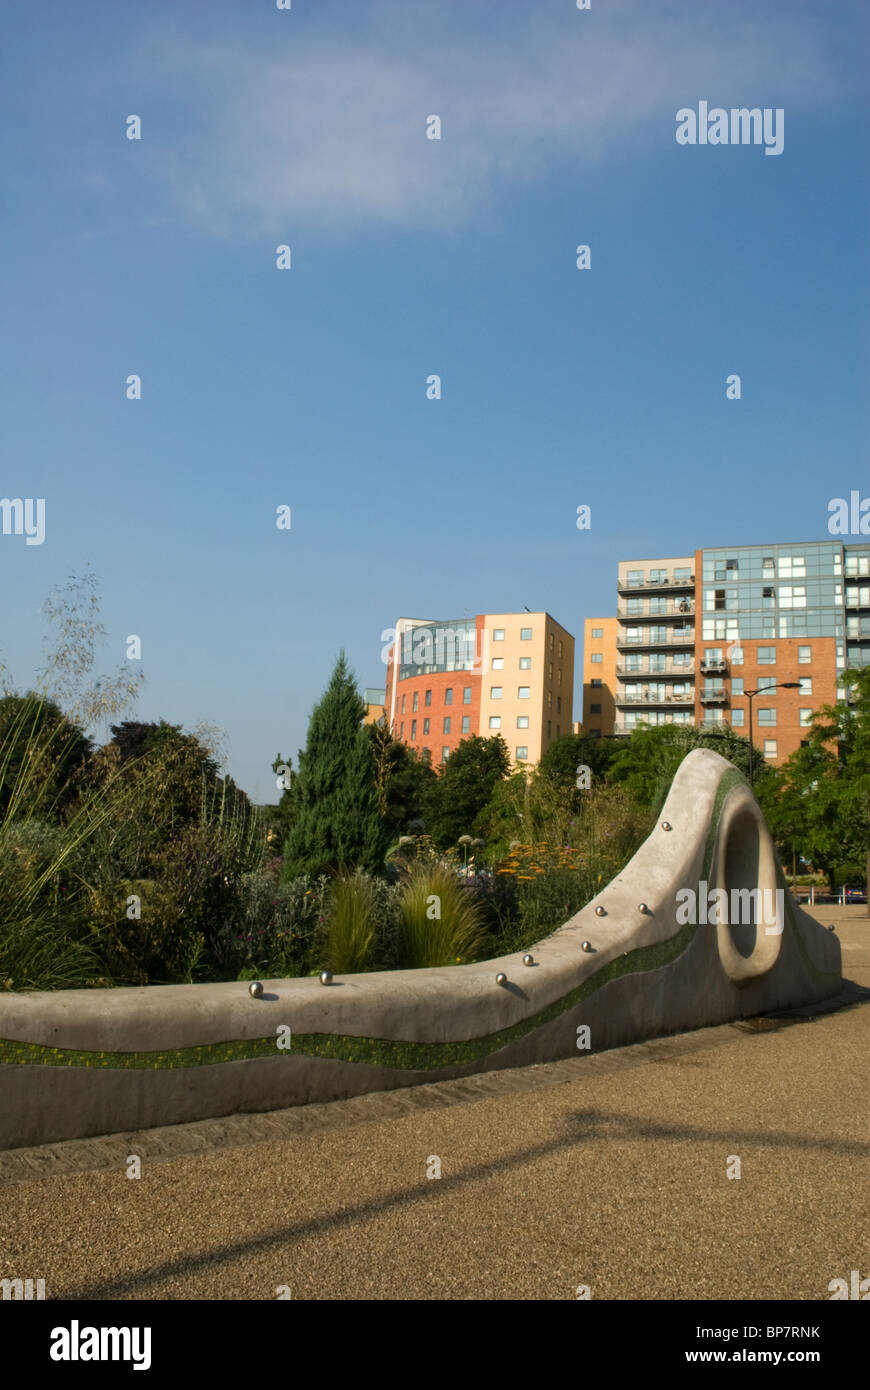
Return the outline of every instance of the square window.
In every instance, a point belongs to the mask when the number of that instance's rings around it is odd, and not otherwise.
[[[450,751],[449,746],[443,746],[441,754],[441,762],[444,763],[449,760]]]
[[[430,720],[426,717],[423,722],[423,732],[424,736],[429,734],[430,728]]]
[[[447,705],[452,705],[453,699],[453,692],[452,688],[447,688],[444,693],[444,703]]]
[[[777,687],[777,677],[758,677],[758,688],[759,692],[775,692]]]
[[[520,632],[520,640],[532,640],[532,628],[522,628]]]
[[[467,704],[471,703],[472,689],[471,687],[464,687],[463,692],[463,703]]]
[[[591,688],[603,688],[603,681],[599,678],[597,679],[591,679],[590,684]]]
[[[776,648],[772,646],[759,646],[757,650],[757,665],[768,664],[776,664]]]
[[[812,727],[812,714],[813,712],[811,708],[801,708],[799,712],[800,716],[800,727],[805,728]]]
[[[763,752],[765,758],[775,758],[777,754],[777,740],[765,739],[763,743]]]
[[[777,711],[772,708],[763,708],[758,710],[758,723],[759,727],[776,725],[777,721]]]
[[[493,641],[505,641],[505,629],[493,629]]]
[[[426,689],[424,699],[424,704],[427,706],[431,706],[431,702],[432,693],[431,689]]]
[[[413,720],[411,723],[411,739],[412,741],[416,740],[417,721]]]
[[[518,699],[530,699],[530,687],[524,687],[520,686],[522,687],[518,687]]]
[[[516,747],[516,757],[517,761],[527,760],[528,756],[528,748],[524,746]]]
[[[600,715],[602,712],[602,705],[599,703],[592,703],[590,706],[590,713]]]
[[[493,658],[491,664],[491,668],[494,670],[502,670],[504,666],[504,658]]]
[[[603,628],[591,628],[591,638],[603,638]]]
[[[592,653],[590,656],[590,662],[594,664],[603,664],[603,654],[599,653]]]
[[[813,694],[812,677],[803,677],[799,679],[799,693],[804,694]]]
[[[492,686],[490,692],[490,698],[494,700],[502,698],[502,687]]]
[[[798,646],[798,664],[811,664],[811,646]]]
[[[452,721],[450,716],[446,716],[443,720],[443,734],[450,734],[452,730],[451,729],[451,725]]]
[[[740,709],[734,709],[732,712],[732,727],[744,727],[744,710]]]
[[[470,716],[463,716],[461,729],[463,734],[470,732]]]
[[[529,727],[529,716],[517,716],[517,728],[521,728],[525,729]]]
[[[501,716],[490,716],[489,721],[489,729],[501,729]]]
[[[531,669],[531,658],[525,657],[521,657],[519,660],[519,669]]]

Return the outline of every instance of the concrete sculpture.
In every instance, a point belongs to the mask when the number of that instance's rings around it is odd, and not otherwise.
[[[325,990],[317,978],[264,981],[259,996],[237,983],[0,995],[0,1149],[326,1100],[578,1055],[578,1045],[593,1051],[836,996],[841,990],[841,959],[838,939],[799,909],[788,891],[764,817],[740,773],[716,753],[698,749],[689,754],[679,768],[657,825],[622,873],[567,923],[523,953],[466,966],[337,977]]]

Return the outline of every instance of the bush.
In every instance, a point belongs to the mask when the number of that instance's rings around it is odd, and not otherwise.
[[[344,974],[361,972],[369,967],[375,943],[377,924],[377,902],[373,879],[359,869],[353,875],[340,875],[335,881],[328,900],[327,917],[327,961],[331,971]]]
[[[405,872],[401,892],[400,915],[397,951],[399,968],[419,968],[452,964],[474,959],[485,939],[483,920],[480,908],[453,869],[442,865],[418,861],[411,864]]]

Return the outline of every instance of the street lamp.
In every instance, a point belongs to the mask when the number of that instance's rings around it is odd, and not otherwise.
[[[742,692],[749,699],[749,784],[751,789],[754,784],[753,743],[753,707],[752,702],[754,697],[760,693],[770,693],[782,689],[800,689],[799,682],[776,683],[773,687],[763,688]]]

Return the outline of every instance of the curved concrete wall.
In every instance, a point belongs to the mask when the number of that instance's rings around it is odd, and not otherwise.
[[[842,988],[839,941],[798,908],[788,891],[761,811],[738,771],[714,752],[696,749],[682,762],[656,827],[623,872],[567,923],[531,949],[536,964],[524,967],[521,953],[469,966],[347,976],[324,988],[316,978],[264,981],[264,997],[254,1000],[243,983],[0,995],[0,1149],[324,1100],[577,1055],[578,1027],[588,1026],[591,1051],[828,997]],[[772,928],[748,913],[732,926],[716,910],[715,888],[730,894],[753,889],[782,890],[783,916]],[[690,921],[686,890],[690,890],[705,920]],[[290,1049],[278,1048],[281,1027],[291,1029]]]

